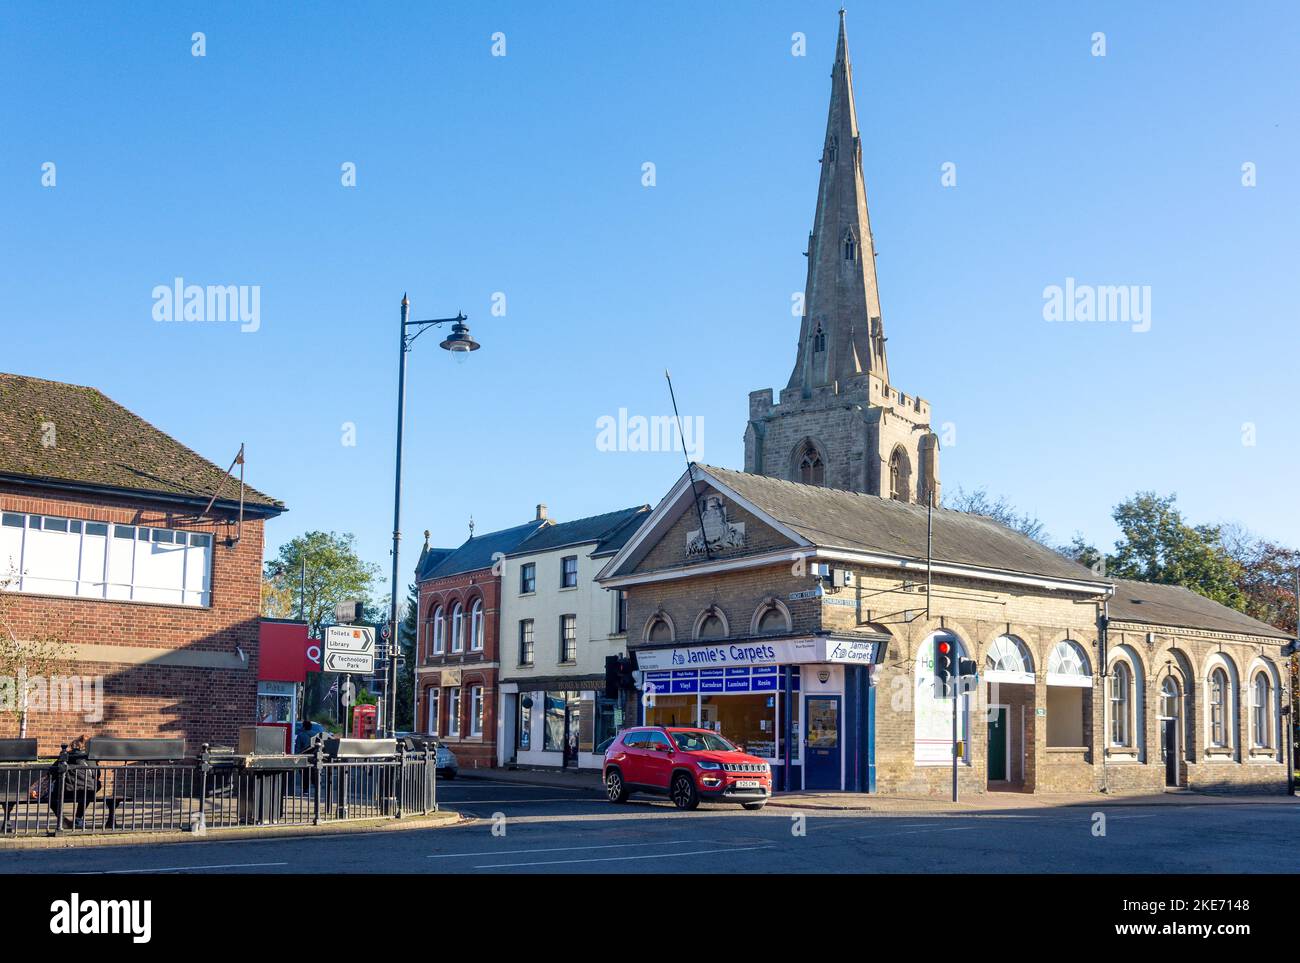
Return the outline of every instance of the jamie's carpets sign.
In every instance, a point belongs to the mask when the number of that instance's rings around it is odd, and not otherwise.
[[[752,665],[771,665],[834,662],[858,664],[876,663],[884,656],[884,642],[813,638],[794,640],[752,641],[656,649],[637,650],[637,664],[640,669],[650,671]]]

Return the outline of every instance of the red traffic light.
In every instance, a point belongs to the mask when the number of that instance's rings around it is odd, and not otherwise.
[[[937,649],[940,654],[946,654],[950,651],[950,647],[949,643],[944,641],[940,641],[937,645]]]

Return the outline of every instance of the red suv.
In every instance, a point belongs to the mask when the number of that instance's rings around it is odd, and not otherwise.
[[[761,759],[743,752],[718,734],[706,729],[670,727],[638,727],[621,732],[605,752],[603,773],[607,796],[611,802],[624,802],[633,790],[667,795],[679,809],[694,810],[702,800],[741,803],[746,810],[760,810],[771,796],[771,774],[769,765]]]

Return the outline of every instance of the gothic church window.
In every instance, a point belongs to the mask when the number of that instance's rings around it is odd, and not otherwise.
[[[814,335],[814,353],[824,352],[826,349],[826,334],[819,323]]]
[[[856,260],[856,243],[851,235],[845,237],[844,244],[844,258],[847,262]]]
[[[817,450],[813,445],[809,444],[805,448],[799,464],[800,483],[820,486],[825,484],[824,465]]]
[[[906,454],[902,448],[898,446],[892,453],[889,466],[890,498],[905,502],[909,501],[910,471],[910,464]]]

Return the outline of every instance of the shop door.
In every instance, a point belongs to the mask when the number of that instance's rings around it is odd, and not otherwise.
[[[577,692],[567,692],[566,696],[565,727],[563,753],[563,767],[577,767],[579,746],[581,698]]]
[[[804,748],[804,788],[808,790],[839,790],[842,786],[840,714],[840,696],[808,696],[805,701],[805,713],[807,732]]]
[[[990,707],[988,726],[988,773],[987,777],[989,781],[1005,781],[1007,777],[1007,707]]]

